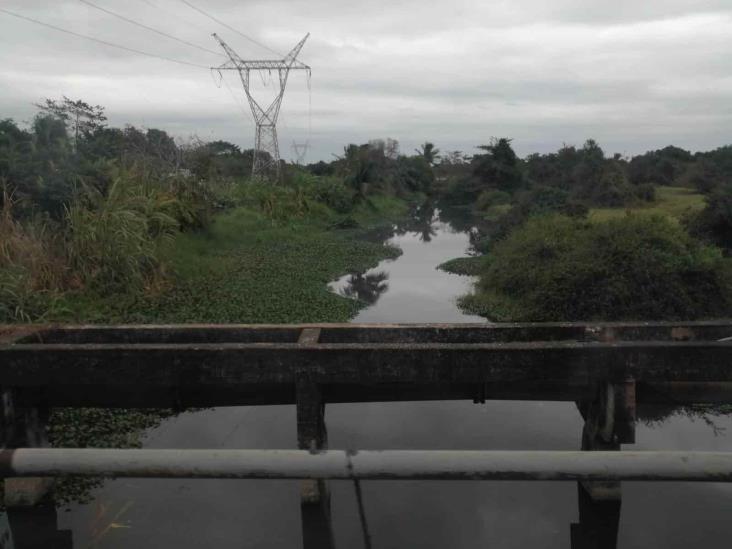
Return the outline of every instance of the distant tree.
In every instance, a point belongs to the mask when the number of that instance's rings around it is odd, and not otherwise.
[[[206,145],[212,153],[216,155],[236,155],[241,154],[241,149],[236,145],[232,143],[226,141],[220,140],[211,142]]]
[[[702,211],[686,221],[691,233],[723,248],[729,252],[732,251],[732,185],[728,185],[717,188],[706,197],[706,206]]]
[[[0,120],[0,185],[7,188],[7,195],[15,194],[17,198],[22,200],[16,206],[16,212],[23,204],[23,199],[30,197],[31,187],[36,187],[37,181],[33,159],[34,149],[33,136],[30,132],[23,130],[11,119]]]
[[[578,160],[572,172],[572,187],[575,194],[582,199],[590,199],[597,191],[604,173],[605,163],[605,158],[603,150],[594,139],[588,139],[583,146],[578,152]]]
[[[689,151],[673,146],[668,146],[663,149],[652,151],[633,157],[628,164],[628,177],[631,183],[636,184],[651,183],[657,185],[674,185],[693,162],[693,157]]]
[[[384,158],[383,150],[383,141],[372,141],[368,144],[362,145],[350,144],[344,148],[343,165],[343,169],[346,183],[356,191],[358,198],[364,198],[368,191],[368,187],[376,178],[380,158]]]
[[[388,159],[395,160],[399,157],[399,143],[397,139],[387,138],[384,144],[384,154]]]
[[[146,142],[146,154],[156,159],[163,170],[168,170],[178,168],[180,164],[180,156],[178,147],[174,139],[167,134],[164,130],[154,129],[148,129],[145,134]]]
[[[327,163],[321,160],[316,163],[307,164],[306,169],[311,173],[318,176],[331,175],[335,174],[335,167],[333,163]]]
[[[426,160],[430,166],[434,166],[440,157],[440,151],[435,147],[433,143],[429,142],[426,142],[417,149],[415,149],[415,152]]]
[[[604,207],[620,207],[625,205],[637,196],[632,185],[628,182],[627,177],[620,163],[613,160],[605,163],[602,169],[602,173],[599,180],[591,191],[589,196],[590,202],[594,205]]]
[[[33,131],[35,142],[38,147],[47,149],[53,147],[63,147],[67,144],[68,137],[65,124],[62,119],[46,114],[38,114],[33,121]]]
[[[409,157],[405,156],[400,156],[397,161],[397,176],[400,183],[405,186],[411,191],[429,193],[434,182],[434,173],[428,160],[422,156]]]
[[[44,103],[35,105],[46,113],[63,121],[65,125],[69,128],[73,137],[73,142],[74,150],[78,150],[78,147],[80,138],[87,138],[99,129],[103,128],[107,118],[104,113],[104,108],[99,105],[91,105],[81,100],[72,100],[64,95],[62,100],[58,100],[46,99]]]
[[[474,177],[485,187],[492,188],[512,193],[523,186],[523,177],[519,165],[519,160],[511,146],[511,139],[505,138],[493,138],[489,144],[478,146],[484,153],[473,156],[472,161]]]
[[[448,151],[441,156],[440,161],[441,159],[440,166],[458,166],[468,164],[470,161],[470,157],[466,156],[462,151],[456,150]]]
[[[21,196],[26,196],[36,209],[45,212],[58,219],[63,216],[64,208],[71,198],[75,186],[80,182],[79,171],[72,157],[72,149],[63,120],[46,113],[40,113],[33,119],[32,132],[32,145],[29,155],[26,159],[30,170],[24,176],[12,182]]]

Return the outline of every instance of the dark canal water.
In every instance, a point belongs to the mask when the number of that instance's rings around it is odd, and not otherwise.
[[[131,480],[107,481],[90,504],[74,505],[59,512],[59,529],[71,529],[75,548],[296,548],[302,546],[298,481]],[[362,497],[371,548],[471,548],[478,547],[525,548],[570,548],[570,524],[578,522],[578,493],[576,483],[508,482],[417,482],[374,481],[362,483]],[[389,449],[528,449],[569,450],[580,449],[582,420],[574,403],[497,401],[475,404],[470,401],[334,404],[325,407],[330,448]],[[468,289],[471,280],[435,270],[437,264],[468,252],[468,233],[453,230],[449,222],[427,221],[426,227],[392,237],[391,242],[401,247],[404,255],[357,277],[346,277],[333,283],[333,290],[362,297],[372,304],[354,320],[360,322],[473,322],[483,320],[461,314],[454,299]],[[732,538],[732,485],[718,484],[664,483],[624,483],[617,546],[621,548],[729,548]],[[146,448],[296,448],[295,411],[293,406],[221,408],[179,415],[148,434]],[[638,424],[634,449],[732,450],[732,420],[727,416],[712,416],[713,426],[701,417],[673,414],[660,422]],[[367,548],[353,483],[331,482],[331,506],[336,548]]]

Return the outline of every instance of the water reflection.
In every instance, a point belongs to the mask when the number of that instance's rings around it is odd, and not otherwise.
[[[368,305],[372,305],[376,303],[380,296],[388,289],[388,285],[387,281],[389,276],[386,272],[380,271],[372,272],[353,274],[347,275],[345,279],[339,285],[336,291],[345,297],[359,300]]]
[[[422,242],[429,243],[437,235],[439,230],[436,224],[439,219],[439,212],[435,208],[432,202],[427,201],[416,209],[413,217],[403,225],[396,227],[396,234],[414,233]]]
[[[358,297],[368,305],[354,318],[353,322],[487,322],[483,317],[463,314],[456,305],[456,299],[470,291],[473,281],[471,277],[458,276],[436,269],[438,265],[453,258],[468,256],[471,247],[470,234],[454,228],[451,222],[445,221],[442,211],[436,209],[432,203],[426,202],[416,210],[415,215],[402,223],[373,231],[368,238],[378,238],[402,250],[402,255],[395,259],[382,261],[374,268],[362,273],[347,274],[329,285],[332,291],[348,297]],[[470,225],[469,221],[462,219],[465,226]]]

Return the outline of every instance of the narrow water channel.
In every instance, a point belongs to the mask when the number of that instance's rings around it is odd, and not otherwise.
[[[411,323],[430,322],[487,322],[484,318],[462,313],[456,305],[456,297],[469,292],[472,282],[471,277],[456,276],[437,269],[438,265],[453,258],[467,255],[470,244],[467,232],[455,230],[450,223],[440,220],[438,210],[429,219],[429,230],[401,231],[386,242],[401,249],[403,254],[395,260],[385,260],[375,267],[363,273],[345,275],[331,284],[331,289],[343,296],[362,300],[370,305],[353,318],[353,322],[407,322]]]
[[[471,548],[475,547],[528,548],[596,547],[572,542],[571,525],[578,522],[578,500],[576,483],[508,482],[415,482],[378,481],[362,482],[363,521],[352,482],[331,482],[331,508],[336,548]],[[296,548],[302,546],[298,481],[194,480],[146,480],[122,479],[110,481],[95,491],[92,503],[72,505],[59,515],[59,528],[72,530],[75,548]],[[574,403],[497,401],[475,404],[471,401],[330,404],[325,408],[330,448],[407,449],[517,449],[579,450],[583,421]],[[435,219],[426,231],[406,231],[389,239],[404,250],[401,256],[364,273],[344,277],[332,284],[333,291],[371,303],[354,322],[483,322],[481,318],[463,315],[455,305],[455,298],[467,290],[471,280],[434,269],[440,262],[468,253],[468,233],[454,230],[450,223]],[[657,483],[624,483],[617,548],[728,547],[732,534],[732,486],[721,484]],[[146,448],[296,448],[295,413],[293,405],[220,408],[182,414],[149,433]],[[732,450],[732,420],[729,416],[707,417],[674,414],[664,419],[639,421],[634,449]]]

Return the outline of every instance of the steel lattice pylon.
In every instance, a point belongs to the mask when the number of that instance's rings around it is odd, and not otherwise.
[[[298,165],[302,165],[304,163],[305,157],[310,146],[308,142],[304,143],[298,143],[294,141],[292,143],[292,149],[296,157],[296,161]]]
[[[225,43],[217,34],[212,34],[227,54],[230,60],[220,66],[211,69],[216,71],[231,70],[238,71],[255,121],[256,129],[252,174],[254,179],[279,179],[280,160],[276,126],[280,108],[290,70],[307,70],[309,76],[311,68],[296,59],[309,35],[309,32],[282,60],[244,60]],[[250,71],[277,71],[279,86],[277,93],[273,101],[265,109],[256,101],[250,91]]]

